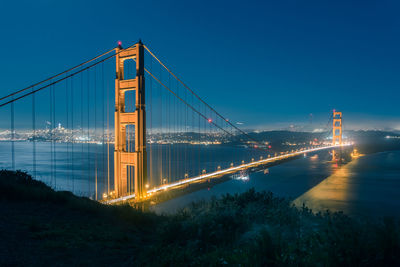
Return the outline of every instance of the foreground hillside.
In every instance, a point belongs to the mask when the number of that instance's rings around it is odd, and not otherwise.
[[[202,265],[288,266],[393,266],[400,265],[400,223],[391,218],[369,222],[352,219],[339,213],[314,214],[306,208],[297,209],[291,206],[290,201],[275,197],[270,192],[258,193],[251,191],[238,195],[227,195],[221,199],[197,203],[173,216],[160,216],[150,213],[137,211],[127,206],[106,206],[85,198],[80,198],[66,192],[56,192],[42,183],[34,180],[27,174],[20,172],[0,171],[0,265],[38,266],[55,265],[137,266],[150,265],[179,266]]]

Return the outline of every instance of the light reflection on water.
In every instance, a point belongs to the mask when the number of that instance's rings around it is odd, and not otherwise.
[[[303,194],[293,201],[297,205],[304,204],[315,211],[323,211],[328,209],[332,211],[342,211],[347,214],[351,215],[368,216],[400,216],[400,151],[388,151],[369,155],[359,158],[340,168],[333,174],[319,184]]]
[[[391,151],[367,155],[354,160],[347,165],[341,166],[329,161],[330,157],[329,152],[318,153],[318,155],[299,159],[269,168],[269,175],[262,172],[250,174],[250,180],[245,183],[233,180],[217,185],[209,189],[198,191],[157,205],[154,210],[160,213],[171,213],[193,201],[211,198],[213,195],[218,196],[228,193],[241,193],[253,187],[259,191],[271,191],[277,195],[292,198],[297,206],[301,207],[303,203],[314,211],[324,211],[328,209],[332,211],[342,211],[349,215],[374,216],[400,216],[400,151]]]
[[[294,205],[301,206],[304,204],[308,207],[314,210],[319,211],[328,209],[332,210],[341,211],[348,213],[347,207],[345,203],[349,200],[349,193],[351,185],[348,181],[351,174],[349,170],[351,167],[351,165],[357,164],[356,161],[350,162],[347,166],[343,166],[337,169],[334,174],[330,176],[298,198],[293,201]]]
[[[250,174],[250,180],[245,182],[236,180],[232,180],[195,192],[189,194],[160,204],[154,207],[155,212],[164,212],[171,213],[189,204],[193,201],[205,200],[209,199],[213,196],[220,196],[227,193],[241,193],[254,187],[257,191],[271,191],[276,195],[288,197],[294,199],[319,183],[334,172],[335,168],[329,163],[330,155],[326,150],[318,153],[317,157],[310,157],[310,155],[269,168],[269,173],[265,175],[263,171]]]

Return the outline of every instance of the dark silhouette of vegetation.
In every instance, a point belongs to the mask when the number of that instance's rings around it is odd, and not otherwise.
[[[341,213],[314,213],[304,206],[299,208],[294,207],[288,199],[275,197],[271,192],[257,192],[250,190],[242,194],[226,195],[221,198],[208,201],[194,203],[174,215],[162,216],[147,212],[138,211],[128,206],[108,206],[65,192],[56,192],[41,182],[35,181],[28,174],[21,172],[0,171],[0,203],[2,218],[0,225],[0,265],[42,265],[151,266],[217,266],[221,265],[252,266],[400,266],[400,222],[392,218],[367,221],[349,217]]]

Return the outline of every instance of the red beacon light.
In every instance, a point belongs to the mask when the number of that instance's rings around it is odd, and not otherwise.
[[[118,46],[121,47],[122,46],[122,42],[120,41],[118,41]]]
[[[211,123],[212,121],[211,117],[210,119],[209,117],[208,122]]]

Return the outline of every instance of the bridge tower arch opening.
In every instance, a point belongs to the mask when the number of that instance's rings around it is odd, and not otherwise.
[[[131,194],[131,186],[134,190],[136,200],[146,196],[147,173],[146,131],[145,89],[144,68],[144,47],[140,40],[137,44],[130,48],[124,49],[120,46],[116,48],[116,68],[115,91],[115,138],[114,161],[114,186],[116,197],[119,197]],[[126,60],[134,60],[136,63],[136,73],[128,76],[126,70],[124,70],[124,64]],[[127,148],[127,128],[134,128],[134,149]],[[128,107],[125,97],[127,92],[135,92],[135,107]]]

